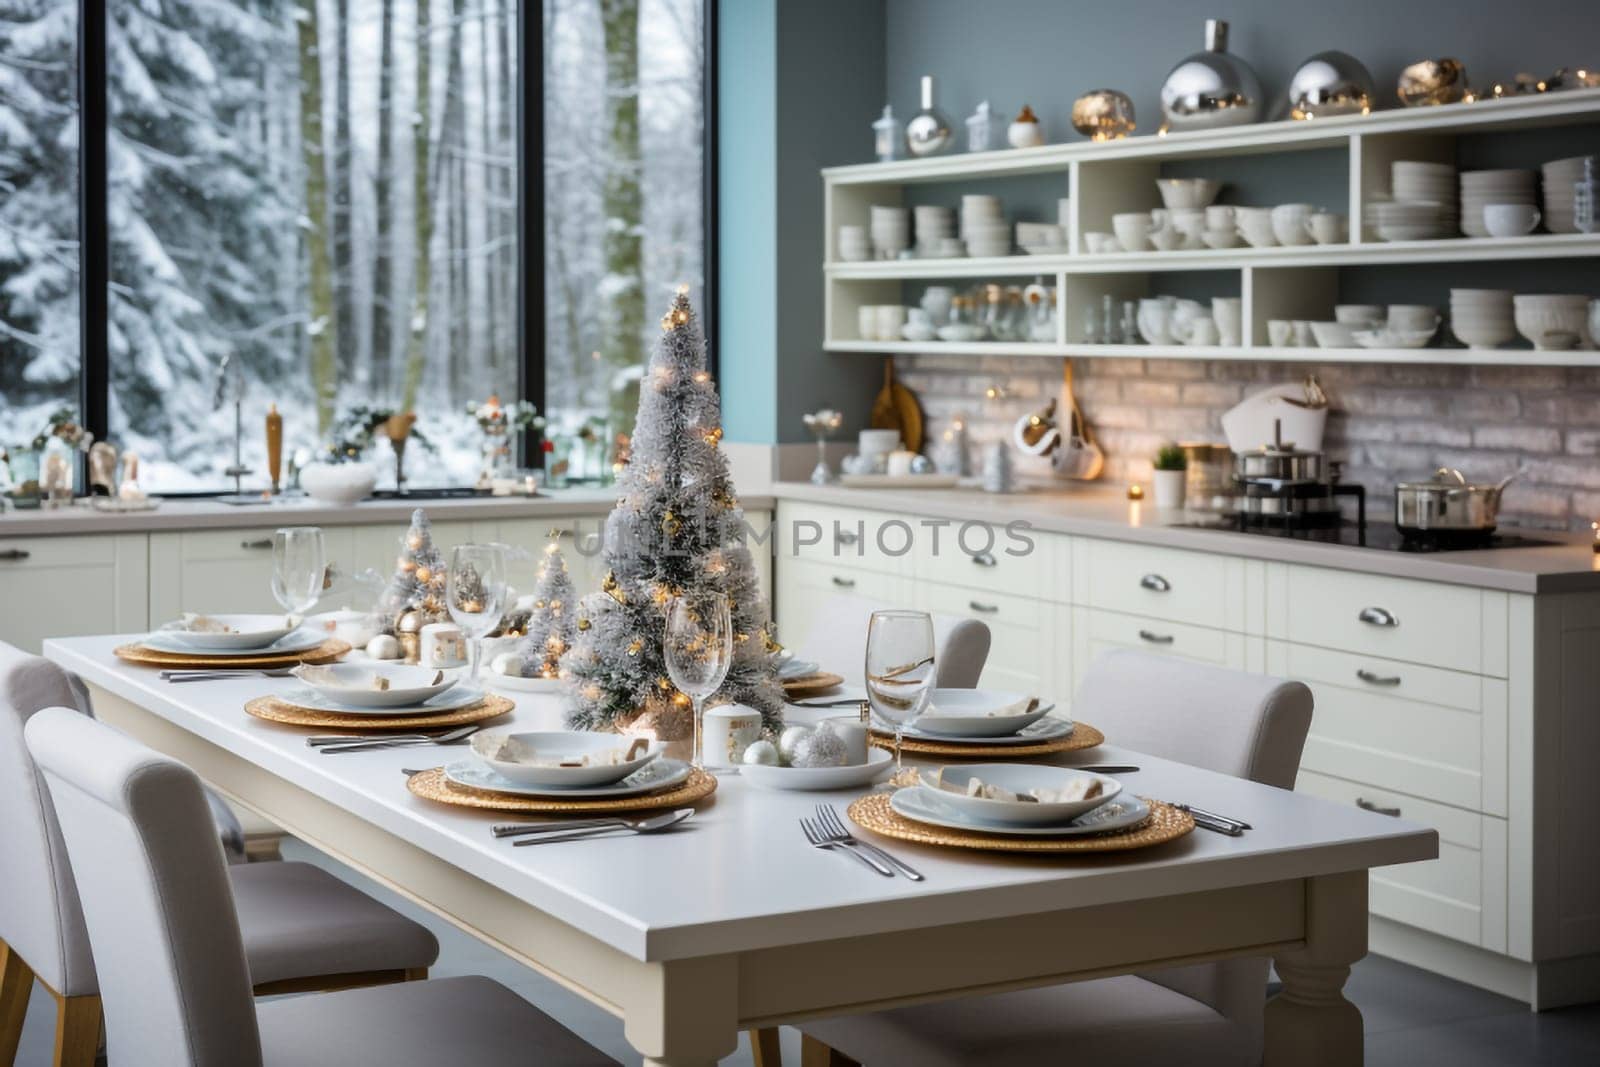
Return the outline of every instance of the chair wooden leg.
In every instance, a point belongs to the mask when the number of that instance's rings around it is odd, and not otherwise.
[[[748,1031],[753,1058],[755,1067],[782,1067],[782,1054],[778,1027],[767,1027]]]
[[[34,976],[27,964],[4,942],[0,940],[0,1067],[9,1067],[13,1064],[18,1048],[28,1004],[31,994]]]
[[[428,970],[425,966],[420,968],[406,968],[404,976],[404,981],[423,981],[427,979],[428,975]]]
[[[831,1048],[818,1039],[806,1034],[802,1034],[802,1067],[862,1067],[858,1062]]]
[[[100,1044],[102,1021],[101,999],[97,996],[59,997],[56,1029],[54,1067],[94,1067]]]

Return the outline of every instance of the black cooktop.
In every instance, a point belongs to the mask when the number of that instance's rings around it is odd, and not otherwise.
[[[1557,545],[1561,542],[1510,534],[1405,536],[1391,521],[1361,523],[1347,519],[1338,522],[1318,525],[1292,521],[1275,521],[1269,517],[1248,517],[1230,513],[1206,520],[1173,524],[1181,528],[1206,529],[1378,550],[1429,554],[1444,552]]]

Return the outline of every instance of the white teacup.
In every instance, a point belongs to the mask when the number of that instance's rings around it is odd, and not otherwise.
[[[1540,222],[1541,214],[1534,206],[1525,204],[1488,204],[1483,209],[1484,225],[1492,237],[1512,237],[1525,235],[1531,232]]]
[[[862,341],[873,341],[878,339],[878,320],[877,316],[878,306],[874,305],[863,305],[858,310],[858,331]]]
[[[1241,207],[1236,209],[1236,214],[1239,232],[1246,242],[1255,247],[1272,247],[1278,243],[1272,219],[1272,208],[1249,208]]]
[[[1160,297],[1140,299],[1136,319],[1140,334],[1149,345],[1171,345],[1174,339],[1171,329],[1171,305],[1167,300]]]
[[[1082,234],[1085,251],[1091,254],[1099,254],[1112,253],[1118,250],[1120,246],[1118,241],[1114,234],[1098,231],[1093,231]]]
[[[1304,225],[1307,234],[1318,244],[1326,245],[1346,242],[1348,238],[1348,229],[1345,215],[1326,212],[1317,212],[1305,218]]]
[[[876,324],[877,336],[881,339],[895,339],[899,337],[901,328],[907,320],[907,309],[900,305],[879,305],[876,310]]]
[[[1184,243],[1184,236],[1178,229],[1171,225],[1165,225],[1160,228],[1151,230],[1148,236],[1148,241],[1159,251],[1171,251],[1176,249]]]
[[[1316,342],[1311,322],[1307,320],[1292,320],[1294,346],[1305,348],[1316,347]]]
[[[1216,346],[1219,342],[1219,333],[1217,325],[1214,319],[1208,315],[1202,315],[1195,318],[1189,323],[1185,343],[1192,346]]]
[[[1268,341],[1272,347],[1291,347],[1293,342],[1293,326],[1290,320],[1272,319],[1267,322]]]
[[[1206,229],[1216,231],[1233,231],[1237,225],[1237,219],[1235,209],[1232,205],[1212,205],[1204,208],[1204,216]]]
[[[1238,297],[1218,297],[1211,300],[1211,316],[1217,328],[1217,343],[1226,346],[1238,346],[1242,340],[1242,299]]]
[[[1307,245],[1313,240],[1306,227],[1306,220],[1315,210],[1312,204],[1292,203],[1275,206],[1271,212],[1272,230],[1278,242],[1286,246]]]
[[[1147,251],[1149,246],[1148,239],[1153,226],[1153,221],[1150,213],[1136,212],[1113,215],[1113,228],[1118,242],[1124,251],[1131,252]]]

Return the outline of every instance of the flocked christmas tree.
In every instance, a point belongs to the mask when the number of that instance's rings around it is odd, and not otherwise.
[[[513,673],[530,678],[556,679],[559,675],[561,656],[571,647],[576,630],[577,599],[558,540],[559,531],[553,531],[539,566],[533,603],[525,635],[513,651]]]
[[[671,685],[662,650],[666,608],[674,597],[708,598],[718,593],[727,599],[734,628],[734,659],[717,697],[757,709],[769,729],[780,727],[783,698],[772,663],[767,609],[744,534],[746,527],[720,445],[722,434],[718,394],[706,367],[704,340],[685,291],[681,289],[661,324],[664,332],[643,376],[630,462],[617,480],[621,495],[604,528],[606,573],[601,590],[580,601],[575,643],[562,661],[563,672],[574,685],[570,724],[583,730],[645,726],[668,740],[692,735],[690,700]]]
[[[413,512],[410,526],[402,540],[395,573],[379,602],[380,626],[389,633],[420,631],[421,626],[446,619],[445,593],[447,576],[445,563],[432,538],[431,524],[423,508]]]

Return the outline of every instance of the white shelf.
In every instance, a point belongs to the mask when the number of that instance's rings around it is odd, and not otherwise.
[[[1015,342],[980,342],[966,343],[930,342],[828,341],[823,347],[828,352],[874,354],[1027,356],[1045,358],[1134,358],[1281,362],[1525,366],[1600,367],[1600,350],[1538,351],[1523,349],[1476,350],[1457,348],[1383,349],[1338,349],[1283,347],[1109,345],[1088,344],[1054,344]]]

